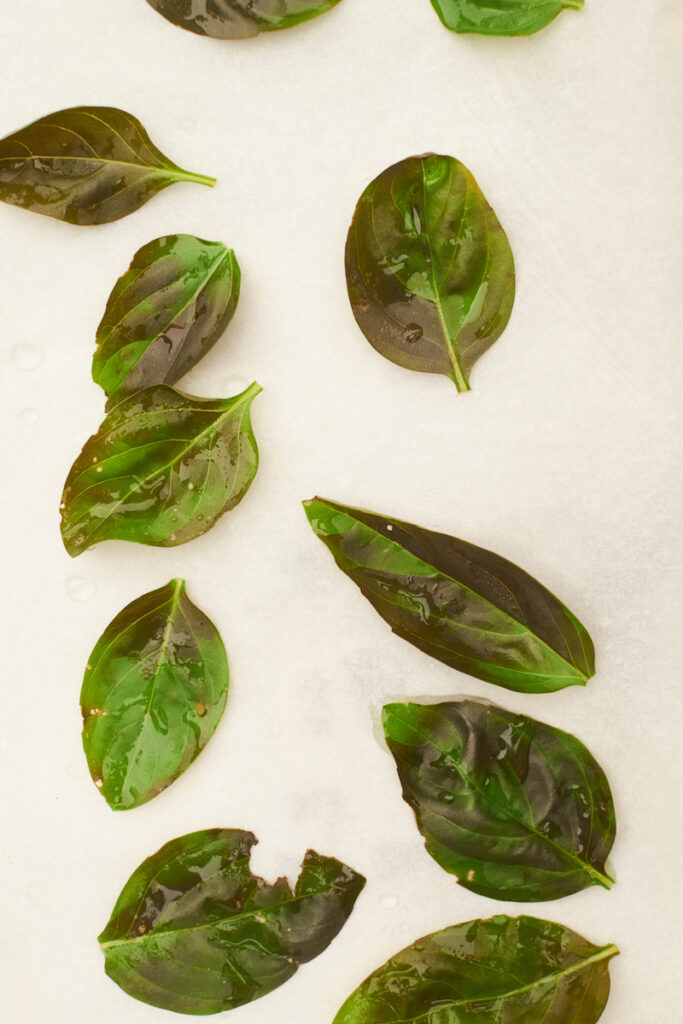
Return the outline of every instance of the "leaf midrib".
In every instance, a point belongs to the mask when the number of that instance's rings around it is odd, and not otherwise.
[[[453,370],[453,379],[459,392],[470,390],[470,386],[456,351],[446,322],[445,315],[442,305],[440,289],[437,284],[435,262],[431,242],[431,236],[429,231],[424,231],[425,237],[430,259],[431,275],[435,298],[435,303],[448,353]],[[425,163],[423,159],[420,164],[423,183],[423,192],[425,208],[425,216],[427,215],[428,197],[425,170]],[[467,193],[467,183],[463,202],[463,209],[462,218],[464,221]]]
[[[408,548],[382,533],[375,527],[370,525],[355,517],[354,510],[344,506],[336,505],[323,499],[318,498],[317,500],[342,512],[347,515],[364,528],[368,529],[400,551],[406,551],[419,563],[426,566],[439,575],[459,586],[464,590],[511,620],[521,625],[545,647],[570,668],[573,675],[577,675],[586,683],[589,678],[544,640],[525,622],[521,622],[502,608],[500,608],[487,598],[479,594],[447,572],[417,556]],[[391,520],[387,516],[387,520],[403,529],[412,524],[406,524],[399,520]],[[359,568],[364,568],[360,563],[356,563]]]
[[[32,153],[24,157],[0,157],[0,163],[32,160],[58,160],[64,162],[72,162],[107,165],[108,166],[127,167],[154,172],[167,177],[202,183],[214,182],[213,178],[186,171],[180,168],[168,167],[161,165],[156,165],[142,161],[136,162],[121,160],[113,160],[92,156],[46,155]]]
[[[125,773],[120,788],[119,799],[122,799],[132,773],[131,769],[140,746],[142,735],[150,713],[160,674],[162,665],[168,662],[166,654],[175,617],[184,589],[184,580],[175,578],[172,585],[174,589],[171,599],[167,622],[161,642],[158,649],[159,654],[146,708],[141,717],[141,725],[132,750],[128,759]]]
[[[394,1018],[386,1024],[410,1024],[426,1017],[435,1010],[467,1006],[485,1001],[501,1001],[521,995],[552,983],[556,986],[563,979],[611,958],[619,953],[619,949],[615,945],[611,944],[600,949],[593,955],[543,977],[531,983],[498,995],[483,995],[466,999],[456,1000],[450,1000],[433,1004],[424,1011],[407,1018]]]
[[[271,905],[231,915],[194,925],[158,930],[153,927],[142,935],[128,937],[100,943],[102,949],[110,949],[110,948],[142,943],[150,939],[161,939],[204,929],[210,929],[216,926],[260,916],[267,917],[269,912],[297,903],[314,896],[318,896],[333,891],[333,887],[328,887],[322,890],[300,896],[293,895],[291,899],[286,899]]]

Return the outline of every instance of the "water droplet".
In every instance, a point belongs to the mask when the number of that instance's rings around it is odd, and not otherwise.
[[[101,465],[96,467],[96,471],[97,473],[101,473],[103,471],[103,467]]]
[[[103,780],[100,778],[96,778],[95,777],[94,782],[97,788],[102,788],[103,784]]]
[[[19,413],[19,419],[22,424],[28,426],[35,424],[38,420],[38,413],[36,409],[32,408],[24,408]]]
[[[193,490],[194,488],[194,483],[190,481],[189,483],[188,481],[187,488],[189,490]]]
[[[249,383],[245,377],[238,375],[230,375],[223,382],[222,390],[228,398],[229,397],[240,393],[245,390]]]
[[[379,898],[379,902],[381,906],[385,909],[391,909],[395,908],[398,904],[398,898],[394,895],[388,894],[384,894]]]
[[[65,585],[68,596],[73,600],[78,602],[89,600],[93,597],[96,591],[95,582],[79,576],[74,576],[67,579]]]
[[[439,801],[450,804],[454,801],[455,797],[453,793],[441,791],[438,796]]]
[[[409,344],[413,344],[420,340],[423,335],[423,331],[419,324],[411,323],[406,326],[403,333],[404,340]]]
[[[387,531],[393,531],[394,527],[392,526],[394,525],[389,523],[386,526]]]
[[[42,353],[37,347],[31,344],[26,343],[15,347],[12,354],[13,360],[16,366],[23,370],[32,370],[39,366],[42,360]]]

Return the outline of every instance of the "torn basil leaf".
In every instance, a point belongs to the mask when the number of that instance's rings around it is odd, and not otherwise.
[[[332,1024],[449,1024],[596,1024],[609,998],[609,960],[620,953],[614,944],[599,947],[562,925],[529,916],[511,917],[499,915],[486,920],[467,921],[425,936],[395,955],[365,980],[341,1007]]]
[[[116,108],[83,106],[60,111],[40,119],[0,141],[0,200],[77,225],[91,225],[111,222],[132,213],[163,189],[177,182],[190,182],[213,186],[215,179],[183,170],[172,162],[154,146],[140,122],[130,114]]]
[[[565,9],[581,10],[585,0],[430,0],[445,27],[459,33],[472,33],[509,36],[534,34],[545,27]]]
[[[338,4],[341,0],[146,0],[150,5],[170,22],[196,34],[222,39],[242,39],[252,37],[261,33],[290,28],[324,13]]]
[[[83,744],[91,776],[110,806],[117,811],[141,806],[166,788],[194,761],[213,735],[225,708],[229,682],[228,664],[223,642],[214,624],[187,597],[184,580],[178,579],[131,602],[112,621],[101,636],[88,660],[80,698],[84,722]]]
[[[589,751],[576,737],[529,717],[480,701],[463,698],[438,704],[395,703],[384,706],[382,720],[387,743],[396,762],[404,798],[414,812],[428,853],[465,888],[492,899],[526,902],[557,899],[597,884],[609,889],[613,881],[606,873],[605,864],[616,834],[614,806],[607,778]]]
[[[139,866],[123,888],[109,922],[99,938],[107,974],[129,995],[148,1004],[181,1013],[204,1015],[232,1009],[267,994],[295,974],[299,966],[322,953],[343,927],[366,880],[341,862],[308,850],[294,891],[283,877],[271,885],[251,873],[249,863],[250,851],[256,840],[252,833],[231,829],[208,829],[172,840]]]
[[[451,667],[512,690],[527,692],[549,692],[573,685],[583,685],[595,672],[593,645],[585,628],[557,598],[531,576],[499,555],[456,538],[395,519],[316,497],[303,503],[312,528],[329,549],[338,565],[355,583],[396,634]]]
[[[503,229],[469,170],[454,157],[429,154],[405,159],[383,171],[364,191],[355,210],[346,245],[346,273],[349,298],[356,321],[372,346],[387,359],[411,370],[447,375],[461,392],[470,389],[469,377],[473,365],[503,332],[511,314],[515,291],[515,273],[512,252]]]
[[[242,394],[226,399],[204,399],[183,394],[166,385],[156,385],[127,397],[109,412],[99,429],[88,441],[69,472],[61,502],[62,536],[67,552],[73,557],[103,540],[118,539],[158,546],[175,546],[191,540],[210,529],[222,514],[237,505],[246,494],[258,468],[258,451],[250,420],[250,406],[261,387],[254,382]]]
[[[191,235],[180,234],[162,237],[147,244],[136,253],[129,269],[119,279],[109,298],[104,316],[97,331],[97,347],[92,366],[93,380],[103,388],[111,406],[133,392],[155,384],[174,384],[206,354],[226,329],[235,311],[240,291],[240,270],[234,253],[219,242],[204,241]]]

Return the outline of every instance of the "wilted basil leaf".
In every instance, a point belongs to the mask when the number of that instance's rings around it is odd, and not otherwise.
[[[613,880],[605,874],[605,862],[614,841],[616,828],[612,797],[605,774],[585,746],[575,737],[529,717],[469,698],[438,704],[392,703],[383,708],[383,725],[388,746],[396,761],[404,798],[413,809],[428,853],[465,888],[489,898],[526,902],[561,898],[595,884],[610,888]]]
[[[346,272],[349,297],[355,318],[367,339],[380,354],[408,369],[444,374],[454,381],[459,392],[470,390],[469,373],[476,360],[498,339],[508,322],[514,301],[515,276],[512,252],[501,225],[466,166],[450,156],[429,155],[407,158],[383,171],[366,189],[358,202],[346,243]]]
[[[84,225],[100,224],[116,220],[138,209],[154,195],[175,182],[191,182],[213,186],[215,179],[182,170],[155,147],[140,122],[133,116],[119,109],[107,107],[76,107],[51,114],[0,140],[0,200],[75,224]]]
[[[204,1015],[231,1009],[265,995],[290,978],[300,966],[323,952],[345,924],[366,879],[339,861],[308,850],[294,892],[283,877],[271,885],[252,874],[249,865],[250,849],[257,841],[251,833],[232,829],[211,829],[186,835],[170,842],[140,865],[123,888],[108,924],[99,937],[108,975],[128,994],[144,1002],[181,1013]]]
[[[585,0],[431,0],[433,6],[446,27],[460,33],[476,33],[488,35],[530,35],[544,28],[564,9],[581,10]]]
[[[549,692],[573,685],[584,685],[595,671],[592,641],[583,626],[563,604],[530,575],[502,557],[464,541],[392,518],[338,504],[321,497],[303,503],[312,528],[332,553],[339,567],[353,580],[396,634],[449,666],[492,683],[523,692]]]
[[[261,389],[256,382],[239,395],[228,399],[202,399],[183,394],[166,385],[155,385],[132,395],[115,406],[85,446],[69,472],[62,499],[62,538],[72,558],[102,540],[119,539],[159,546],[174,546],[187,542],[207,531],[223,513],[237,505],[249,488],[258,468],[258,452],[250,421],[250,405]]]
[[[320,15],[335,6],[341,0],[146,0],[149,4],[169,21],[194,33],[221,39],[241,39],[255,36],[260,33],[289,28]]]
[[[620,952],[614,945],[598,947],[562,925],[527,916],[513,918],[500,915],[487,920],[469,921],[423,937],[391,958],[386,964],[371,974],[343,1005],[332,1024],[448,1024],[594,1024],[601,1016],[609,995],[609,960]]]
[[[171,784],[195,759],[208,742],[220,721],[227,699],[229,676],[225,649],[215,625],[186,597],[184,580],[178,579],[133,601],[120,612],[102,634],[88,661],[80,699],[84,722],[83,743],[91,775],[112,809],[127,810],[145,803]]]
[[[190,235],[173,235],[151,241],[137,252],[128,271],[119,279],[109,298],[104,316],[97,333],[97,348],[93,361],[93,378],[110,398],[109,407],[129,394],[154,384],[174,384],[204,356],[220,337],[232,318],[239,297],[240,271],[234,252],[219,242],[207,242]]]

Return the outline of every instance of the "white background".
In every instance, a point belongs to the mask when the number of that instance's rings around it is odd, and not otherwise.
[[[676,527],[682,365],[679,353],[680,169],[673,68],[683,25],[677,0],[588,0],[582,14],[567,12],[532,40],[459,37],[444,30],[427,0],[350,0],[307,26],[246,42],[221,44],[174,28],[142,0],[25,0],[2,11],[0,137],[51,111],[79,104],[117,105],[139,116],[156,144],[181,166],[219,177],[216,189],[177,185],[122,222],[99,228],[78,228],[0,205],[0,331],[4,554],[1,743],[4,1018],[10,1024],[164,1024],[170,1014],[131,1000],[106,977],[96,939],[129,872],[168,839],[207,826],[251,828],[260,839],[252,866],[271,880],[283,871],[293,878],[308,846],[343,859],[369,878],[352,917],[330,948],[274,993],[233,1013],[234,1024],[328,1024],[350,991],[393,953],[428,932],[475,917],[527,912],[563,922],[597,943],[617,942],[623,955],[612,963],[613,993],[600,1024],[662,1024],[673,1019],[683,991],[675,932],[680,922],[681,789],[680,548]],[[95,331],[111,287],[142,243],[172,232],[190,232],[234,246],[244,274],[240,307],[224,339],[181,386],[199,395],[226,396],[255,378],[265,387],[252,412],[263,463],[247,498],[209,533],[187,546],[165,550],[108,541],[72,563],[60,543],[57,508],[68,467],[103,415],[103,395],[89,378]],[[620,827],[611,862],[619,884],[547,904],[502,904],[467,893],[427,856],[377,728],[379,709],[390,698],[465,694],[487,697],[579,735],[611,779]],[[517,300],[509,328],[472,372],[473,392],[459,396],[447,378],[404,371],[375,354],[354,323],[345,293],[342,249],[355,202],[370,179],[391,162],[428,149],[453,154],[470,167],[509,235],[518,269]],[[597,647],[598,673],[587,686],[541,697],[513,694],[454,672],[393,636],[313,535],[298,502],[317,493],[453,533],[509,557],[548,585],[588,625]],[[161,797],[134,812],[111,813],[89,778],[80,744],[79,689],[88,654],[104,627],[127,602],[179,575],[223,633],[233,670],[228,708],[215,737],[197,763]]]

